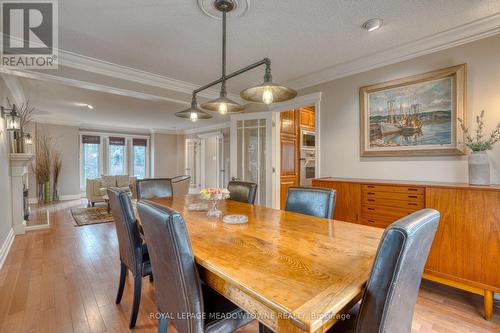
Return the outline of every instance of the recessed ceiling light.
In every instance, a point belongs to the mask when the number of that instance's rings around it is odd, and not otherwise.
[[[94,110],[94,107],[92,105],[88,104],[86,105],[88,109],[93,110]]]
[[[374,19],[370,19],[363,23],[361,27],[369,32],[379,29],[383,24],[383,20],[379,18],[372,18]]]

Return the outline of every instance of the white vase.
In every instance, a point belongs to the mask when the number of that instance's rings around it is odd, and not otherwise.
[[[468,165],[469,163],[469,183],[473,185],[490,185],[490,172],[489,159],[486,151],[479,151],[477,152],[472,152],[469,156]]]

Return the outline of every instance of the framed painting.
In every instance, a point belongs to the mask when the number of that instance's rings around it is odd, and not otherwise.
[[[458,125],[457,116],[465,120],[466,104],[466,64],[455,66],[409,77],[372,85],[360,88],[360,134],[361,156],[417,156],[440,155],[460,155],[465,153],[465,147],[463,143],[463,133]]]

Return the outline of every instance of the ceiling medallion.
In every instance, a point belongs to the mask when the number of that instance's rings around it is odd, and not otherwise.
[[[200,10],[206,15],[210,17],[218,20],[222,20],[222,12],[217,9],[214,4],[214,0],[197,0],[197,4]],[[234,7],[228,14],[229,17],[241,17],[246,14],[250,7],[250,0],[233,0]]]
[[[222,115],[241,112],[244,111],[244,106],[228,98],[226,91],[226,84],[229,79],[261,66],[265,65],[265,71],[263,83],[259,85],[243,90],[240,95],[243,99],[250,102],[270,104],[289,100],[294,98],[298,94],[295,90],[272,82],[271,65],[271,61],[268,57],[228,74],[226,72],[226,32],[227,14],[238,7],[236,0],[212,0],[213,7],[222,14],[222,70],[221,77],[193,91],[191,107],[185,110],[176,113],[176,116],[189,119],[194,122],[200,119],[208,119],[213,117],[202,109],[217,112]],[[200,110],[195,96],[200,92],[218,84],[221,84],[220,94],[218,98],[209,101],[202,104]]]

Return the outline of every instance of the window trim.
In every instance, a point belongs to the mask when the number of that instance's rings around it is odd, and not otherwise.
[[[121,137],[125,138],[124,161],[124,172],[132,177],[133,177],[133,160],[134,156],[133,149],[133,138],[142,139],[146,139],[146,173],[145,178],[150,177],[151,171],[151,138],[149,135],[139,134],[121,133],[109,132],[79,131],[80,161],[79,160],[80,175],[80,182],[82,191],[85,191],[86,185],[86,179],[84,179],[84,168],[83,164],[84,160],[83,153],[83,143],[82,136],[87,135],[100,136],[99,153],[99,168],[98,173],[99,177],[104,174],[108,174],[109,170],[109,137]]]

